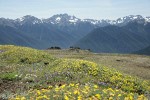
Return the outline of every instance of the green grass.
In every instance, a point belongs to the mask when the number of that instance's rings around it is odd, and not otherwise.
[[[110,68],[115,68],[115,69],[127,74],[141,78],[146,80],[150,80],[150,56],[135,55],[131,54],[107,54],[105,53],[97,54],[83,50],[71,50],[68,49],[64,50],[47,50],[45,51],[52,55],[58,58],[75,59],[80,59],[94,62],[103,66],[106,66]]]
[[[54,60],[54,58],[53,58],[49,55],[48,55],[44,52],[43,52],[33,49],[25,47],[20,48],[22,47],[8,46],[1,46],[0,49],[4,51],[5,52],[1,53],[0,59],[5,62],[8,63],[14,63],[23,64],[21,63],[25,64],[29,64],[40,63],[46,63],[52,60]]]
[[[16,96],[17,95],[23,96],[27,96],[28,98],[29,93],[27,92],[33,89],[33,90],[40,89],[38,90],[45,88],[46,90],[49,86],[53,86],[55,88],[56,85],[61,86],[65,84],[70,84],[70,83],[83,85],[84,86],[87,84],[93,84],[97,85],[101,88],[105,89],[112,88],[115,92],[115,89],[122,91],[127,94],[133,93],[134,94],[142,94],[149,93],[150,91],[150,85],[149,81],[148,81],[122,73],[115,69],[100,65],[99,63],[95,63],[90,61],[76,59],[76,57],[80,55],[74,54],[72,54],[73,59],[58,58],[54,57],[49,53],[42,51],[29,48],[25,47],[11,46],[0,46],[0,50],[4,52],[0,52],[0,71],[1,69],[0,76],[0,80],[2,80],[1,86],[3,87],[0,93],[3,95],[3,98],[12,98]],[[9,91],[10,95],[5,96],[5,91]],[[10,80],[13,86],[8,86],[8,84],[6,84],[10,82]],[[99,94],[103,95],[103,92]],[[54,95],[56,94],[51,94]]]
[[[17,79],[17,73],[15,72],[10,72],[8,73],[1,73],[0,75],[0,79],[5,80],[13,80]]]

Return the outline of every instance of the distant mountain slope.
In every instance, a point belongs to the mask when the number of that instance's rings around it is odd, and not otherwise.
[[[75,41],[77,41],[81,38],[83,37],[88,33],[94,29],[97,25],[96,25],[89,21],[88,22],[84,20],[82,20],[78,18],[74,17],[76,16],[71,16],[67,14],[58,14],[56,15],[55,15],[47,19],[44,19],[43,22],[49,24],[50,24],[59,30],[63,31],[70,34],[72,36],[73,36]]]
[[[112,20],[104,19],[100,20],[88,19],[81,19],[74,17],[76,16],[71,16],[67,14],[58,14],[46,19],[40,19],[30,15],[27,15],[23,17],[15,19],[10,19],[0,18],[1,34],[0,44],[11,44],[13,43],[17,45],[23,45],[30,46],[36,48],[41,48],[43,49],[48,48],[52,46],[58,46],[62,48],[67,48],[78,42],[80,44],[78,41],[82,41],[85,39],[85,41],[91,41],[91,43],[85,42],[85,45],[84,42],[82,48],[92,48],[94,52],[99,52],[99,50],[103,52],[127,52],[141,49],[149,44],[149,37],[150,29],[149,27],[150,17],[143,17],[139,15],[131,15],[120,18],[116,20]],[[85,36],[92,31],[94,33],[92,37],[92,32],[89,38],[93,38],[93,40],[91,39],[86,39],[89,36]],[[127,48],[123,48],[122,45],[123,45],[127,46]],[[101,27],[100,30],[95,29],[98,28]],[[132,45],[127,45],[130,43]],[[19,43],[16,41],[19,40]],[[133,22],[137,22],[137,24],[135,23]],[[114,42],[113,46],[112,42]],[[112,27],[107,27],[110,26]],[[121,27],[123,28],[118,28]],[[102,34],[97,34],[100,33]],[[103,36],[104,38],[101,37]],[[98,40],[101,39],[100,41]],[[24,41],[27,40],[29,41]],[[125,41],[128,40],[127,42]],[[107,44],[109,45],[104,45]]]
[[[140,23],[136,21],[132,22],[131,22],[124,26],[122,27],[125,28],[125,29],[130,31],[133,32],[133,34],[137,35],[144,38],[148,41],[150,41],[150,37],[149,39],[150,35],[150,23],[146,23],[146,24],[142,22],[143,23]]]
[[[35,22],[39,22],[41,21],[32,16],[25,16],[21,22],[23,24],[16,26],[20,31],[27,33],[25,34],[27,35],[41,41],[45,41],[45,42],[47,46],[47,47],[54,46],[58,46],[62,48],[66,48],[74,42],[74,37],[72,36],[68,33],[62,31],[58,29],[50,24],[46,23],[37,23]]]
[[[0,26],[0,44],[9,44],[14,45],[27,46],[35,48],[42,49],[40,45],[43,44],[45,43],[42,43],[42,42],[35,39],[27,36],[21,32],[14,28],[7,26]],[[43,46],[44,48],[44,45]]]
[[[141,54],[146,55],[150,55],[150,46],[147,47],[141,50],[134,52],[136,54]]]
[[[146,47],[150,45],[150,34],[146,31],[145,27],[149,27],[150,28],[149,24],[145,25],[141,25],[139,22],[138,24],[133,22],[134,23],[130,23],[125,26],[121,27],[113,26],[109,26],[98,28],[94,30],[87,35],[75,44],[74,45],[74,46],[79,47],[83,49],[90,49],[94,52],[98,52],[115,53],[128,53],[132,52],[137,51]],[[132,29],[132,25],[130,24],[134,24]]]
[[[0,23],[2,27],[0,28],[4,31],[0,33],[1,34],[7,34],[10,37],[15,39],[15,37],[17,41],[18,39],[18,38],[17,34],[13,35],[10,34],[10,36],[9,35],[9,33],[13,30],[18,31],[16,32],[21,34],[19,35],[23,35],[19,37],[23,38],[19,41],[21,42],[17,43],[14,41],[7,41],[9,40],[4,37],[1,37],[3,42],[3,44],[12,44],[12,42],[17,45],[20,43],[20,44],[24,45],[24,43],[25,41],[21,41],[22,40],[23,40],[24,36],[30,37],[30,39],[28,38],[29,43],[28,42],[28,47],[29,46],[36,48],[40,48],[44,49],[53,46],[58,46],[62,48],[66,48],[70,46],[74,41],[75,40],[73,36],[72,36],[68,33],[62,31],[58,29],[49,23],[41,23],[43,22],[39,19],[33,16],[28,15],[19,19],[13,20],[15,21],[11,20],[2,18],[0,21]],[[29,44],[31,42],[29,41],[33,41],[35,40],[41,42],[36,45],[33,45],[35,46]],[[7,27],[4,28],[4,26],[9,26],[9,28]],[[12,30],[9,29],[10,27]],[[16,33],[15,31],[14,33]]]

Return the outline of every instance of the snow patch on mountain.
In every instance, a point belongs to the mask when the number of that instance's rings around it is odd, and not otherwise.
[[[61,19],[62,18],[58,17],[57,16],[56,21],[60,21]]]
[[[15,19],[15,22],[17,22],[21,24],[21,25],[25,23],[38,24],[43,23],[43,21],[42,20],[30,15],[25,15],[27,16],[24,16],[20,18]]]
[[[18,24],[22,25],[27,23],[30,24],[39,24],[44,23],[56,25],[66,26],[71,25],[78,25],[78,23],[89,23],[95,26],[104,27],[102,26],[113,25],[122,26],[127,24],[128,23],[132,21],[137,21],[139,23],[146,23],[150,22],[150,17],[143,17],[140,15],[131,15],[119,18],[115,20],[102,19],[102,20],[86,19],[81,19],[74,17],[76,16],[71,16],[67,14],[56,14],[58,15],[53,15],[52,17],[45,19],[39,19],[33,16],[29,15],[24,16],[20,18],[18,18],[14,20],[2,18],[0,18],[0,25],[14,26],[14,24]]]
[[[88,19],[84,19],[82,21],[84,22],[88,22],[95,25],[101,22],[98,20]]]
[[[150,17],[147,17],[145,18],[146,22],[150,22]]]

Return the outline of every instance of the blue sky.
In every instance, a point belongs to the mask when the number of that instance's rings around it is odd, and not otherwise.
[[[135,15],[150,16],[150,0],[0,0],[0,17],[11,18],[13,19],[24,16],[25,15],[31,15],[35,16],[39,18],[48,18],[55,14],[66,13],[67,13],[70,15],[74,15],[79,18],[84,19],[84,18],[99,19],[116,19],[116,18],[125,16],[130,15]]]

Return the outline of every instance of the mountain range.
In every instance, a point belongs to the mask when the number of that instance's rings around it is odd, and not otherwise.
[[[115,53],[128,53],[136,51],[146,47],[150,45],[150,31],[146,29],[146,27],[150,27],[150,25],[148,24],[145,25],[137,23],[138,22],[130,22],[132,23],[128,23],[126,26],[122,26],[120,27],[111,25],[104,27],[102,27],[95,29],[92,31],[87,35],[76,43],[75,46],[79,47],[83,49],[90,49],[94,52]]]
[[[111,20],[105,19],[107,20],[81,19],[74,17],[76,16],[71,16],[67,14],[58,14],[46,19],[40,19],[30,15],[27,15],[20,18],[14,19],[12,19],[0,18],[0,44],[11,44],[16,45],[27,46],[39,49],[44,49],[48,48],[52,46],[58,46],[62,48],[67,48],[71,46],[79,47],[83,49],[89,49],[94,52],[125,53],[129,53],[136,52],[139,50],[141,50],[150,46],[150,17],[143,17],[140,15],[131,15],[120,18],[116,20]]]

